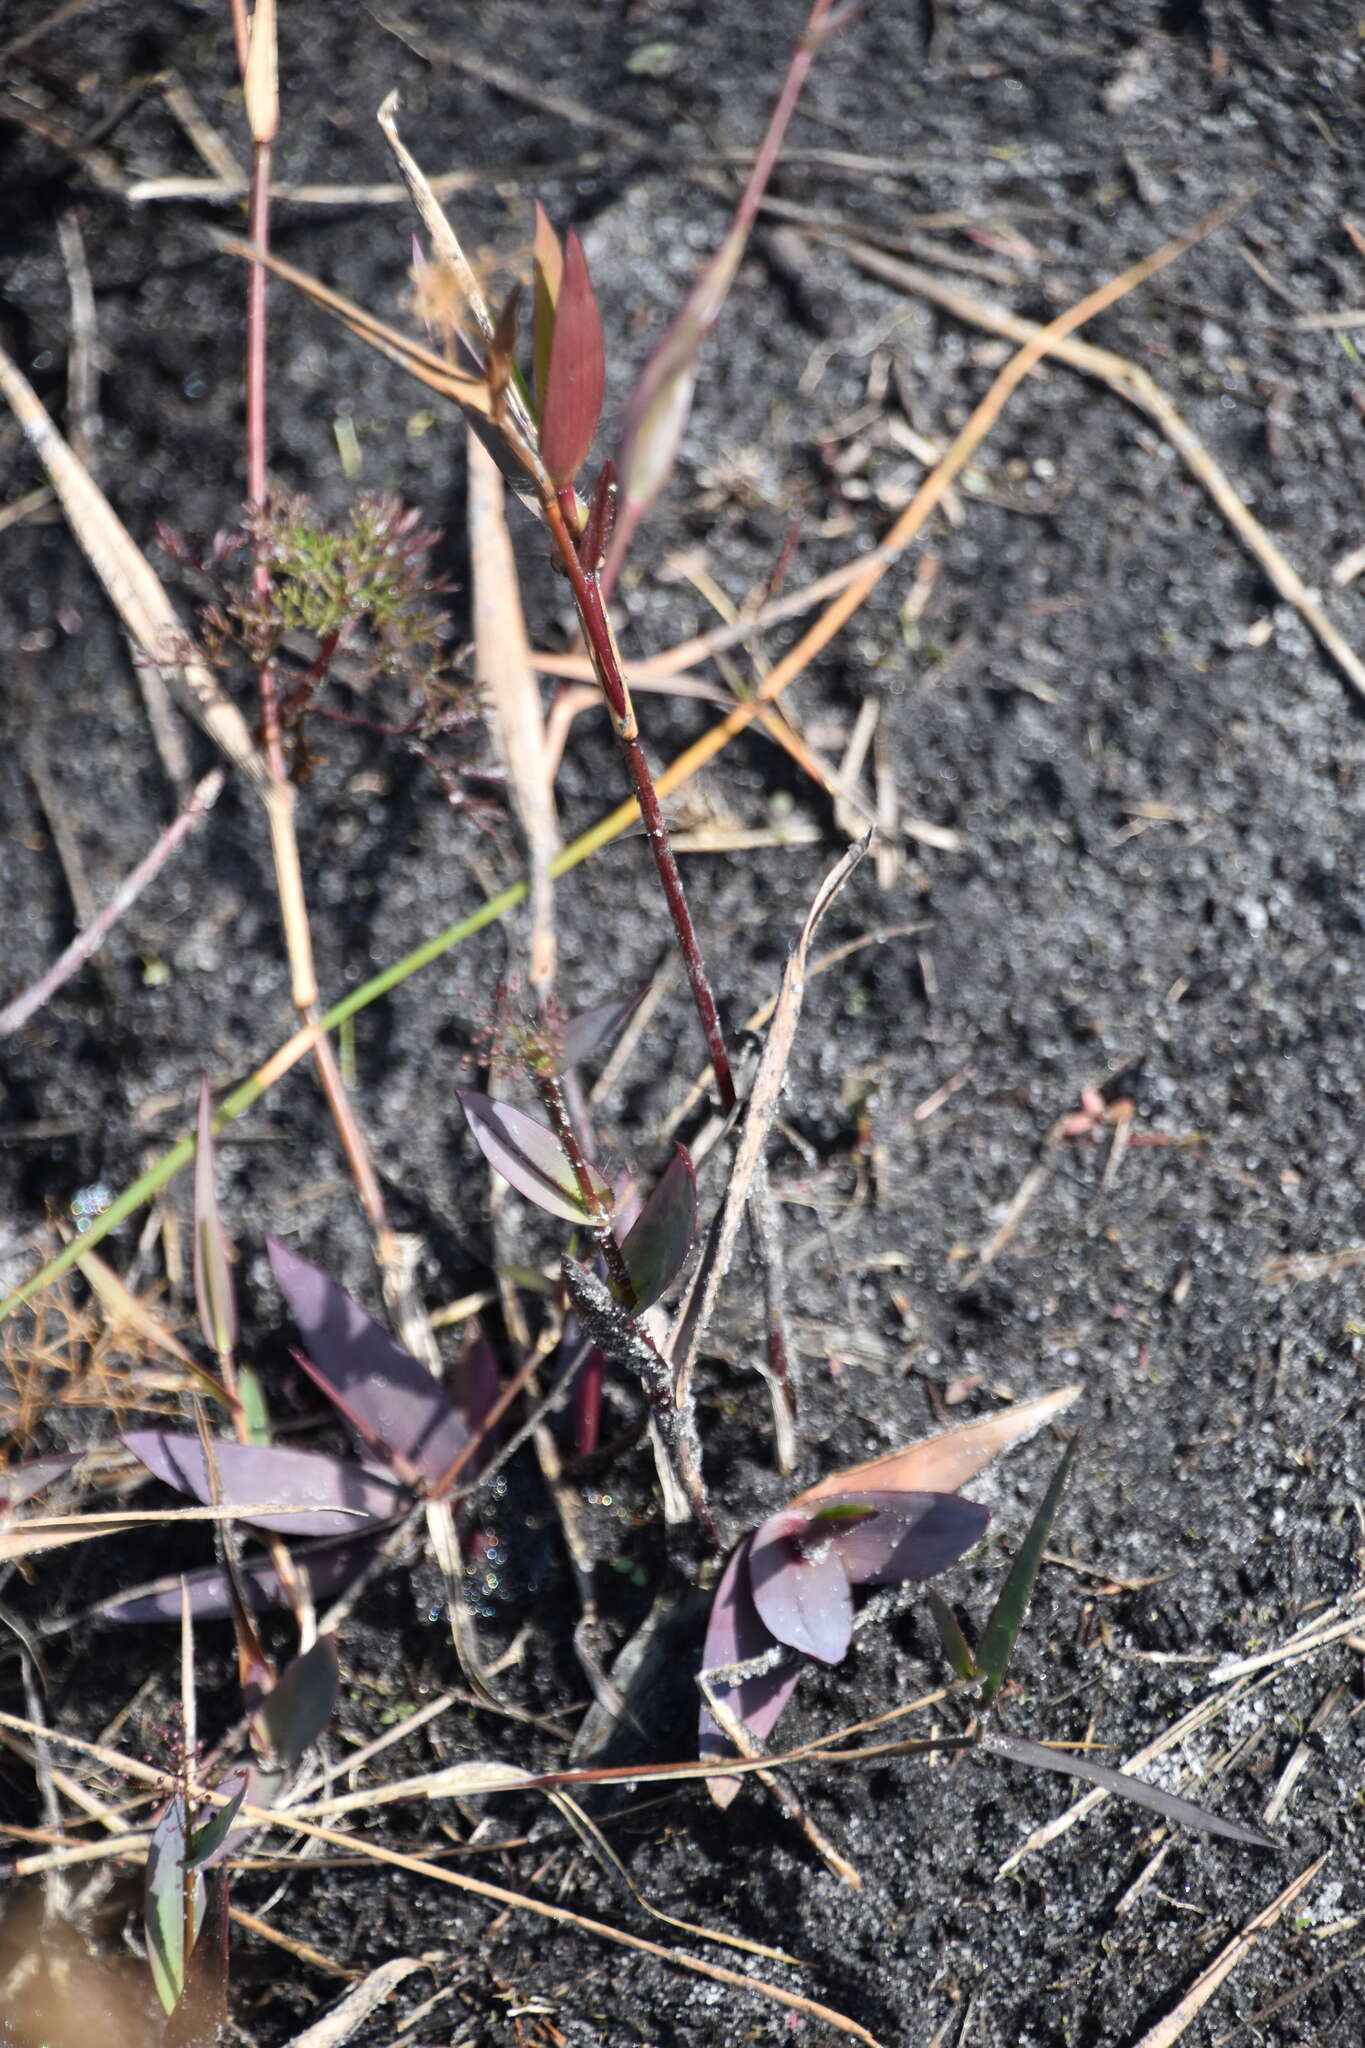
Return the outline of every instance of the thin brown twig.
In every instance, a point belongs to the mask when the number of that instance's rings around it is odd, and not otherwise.
[[[91,916],[67,947],[39,979],[0,1010],[0,1039],[19,1030],[103,944],[109,933],[165,865],[181,843],[197,828],[215,804],[227,777],[220,766],[203,777],[189,803],[113,893],[103,908]]]

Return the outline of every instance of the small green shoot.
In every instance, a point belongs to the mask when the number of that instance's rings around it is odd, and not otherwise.
[[[975,1661],[976,1674],[981,1680],[981,1704],[988,1708],[998,1696],[1032,1596],[1040,1563],[1079,1445],[1079,1433],[1072,1438],[1007,1575],[980,1640]]]

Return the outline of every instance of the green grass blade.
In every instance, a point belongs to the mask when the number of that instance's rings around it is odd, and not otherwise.
[[[982,1682],[980,1695],[983,1706],[990,1706],[999,1692],[1032,1595],[1042,1555],[1077,1453],[1079,1433],[1072,1438],[1006,1577],[978,1646],[976,1668]]]
[[[945,1659],[959,1679],[969,1681],[979,1677],[977,1666],[955,1614],[947,1602],[934,1588],[928,1587],[927,1596],[936,1625]]]

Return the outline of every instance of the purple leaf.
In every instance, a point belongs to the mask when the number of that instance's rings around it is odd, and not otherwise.
[[[275,1276],[309,1352],[300,1362],[349,1421],[359,1438],[387,1463],[402,1461],[407,1470],[433,1479],[443,1472],[462,1448],[469,1434],[468,1424],[427,1369],[326,1273],[271,1237],[266,1242]]]
[[[759,1617],[749,1587],[749,1561],[753,1538],[745,1537],[732,1554],[713,1597],[702,1656],[702,1671],[748,1661],[778,1647]],[[790,1699],[800,1677],[800,1665],[787,1660],[771,1671],[730,1684],[711,1679],[712,1690],[759,1743],[766,1738]],[[699,1756],[704,1762],[733,1755],[733,1746],[704,1703],[699,1720]],[[707,1782],[710,1796],[719,1807],[728,1807],[741,1786],[739,1777],[711,1777]]]
[[[293,1553],[294,1565],[306,1576],[314,1600],[338,1594],[356,1575],[373,1551],[367,1542],[326,1545]],[[173,1574],[133,1592],[110,1599],[93,1610],[96,1618],[115,1623],[180,1622],[182,1576]],[[191,1614],[197,1620],[227,1619],[233,1614],[231,1589],[223,1569],[212,1565],[185,1575]],[[258,1611],[288,1608],[289,1598],[270,1559],[262,1555],[243,1559],[238,1572],[248,1601]]]
[[[202,1877],[188,1870],[185,1808],[181,1793],[175,1792],[152,1834],[146,1862],[144,1899],[148,1961],[159,1998],[168,2015],[175,2011],[184,1989],[189,1949],[197,1939],[204,1913],[205,1889]]]
[[[674,1157],[622,1242],[622,1254],[642,1309],[650,1306],[666,1292],[686,1263],[696,1231],[697,1205],[695,1172],[687,1149],[677,1142]]]
[[[355,1462],[320,1453],[242,1444],[224,1440],[213,1445],[223,1506],[263,1506],[303,1510],[295,1513],[254,1513],[241,1516],[248,1523],[289,1535],[339,1535],[355,1533],[366,1519],[381,1520],[399,1514],[411,1504],[408,1492],[371,1474]],[[192,1494],[207,1506],[214,1500],[202,1446],[196,1437],[148,1430],[125,1433],[121,1441],[155,1476],[180,1492]]]
[[[216,1188],[215,1159],[212,1130],[212,1101],[207,1076],[201,1076],[197,1121],[197,1137],[193,1191],[193,1269],[195,1293],[201,1331],[207,1346],[221,1357],[234,1351],[238,1335],[238,1320],[233,1280]]]
[[[597,428],[605,389],[605,356],[601,322],[581,245],[575,230],[569,229],[565,241],[562,272],[555,305],[554,323],[540,414],[540,456],[556,489],[571,484],[589,451]]]
[[[830,1665],[840,1662],[847,1651],[852,1634],[853,1604],[848,1578],[832,1539],[811,1550],[798,1540],[807,1534],[810,1522],[801,1512],[788,1509],[766,1520],[752,1538],[749,1575],[752,1594],[758,1616],[776,1640]]]
[[[647,983],[628,996],[614,998],[586,1010],[569,1019],[560,1030],[557,1066],[561,1070],[576,1066],[589,1058],[612,1039],[649,990]]]
[[[55,1454],[0,1468],[0,1515],[20,1506],[35,1496],[81,1460],[83,1453]]]
[[[243,1767],[235,1773],[241,1781],[225,1806],[213,1808],[208,1818],[199,1826],[189,1831],[185,1857],[186,1863],[200,1870],[209,1867],[226,1852],[226,1842],[236,1815],[245,1798],[248,1787],[248,1771]],[[227,1780],[216,1789],[224,1791]]]
[[[947,1569],[980,1539],[989,1520],[989,1509],[955,1495],[923,1492],[876,1491],[823,1499],[808,1525],[815,1531],[830,1516],[830,1542],[849,1581],[855,1585],[887,1585],[930,1578]],[[854,1515],[859,1508],[871,1511],[839,1526],[842,1510]]]
[[[523,1112],[471,1089],[456,1090],[476,1143],[486,1159],[520,1195],[548,1212],[575,1225],[596,1221],[585,1201],[573,1169],[554,1131]],[[589,1169],[594,1190],[605,1214],[611,1214],[612,1195],[609,1185],[595,1170]]]
[[[290,1664],[254,1716],[254,1724],[263,1735],[274,1758],[285,1769],[293,1768],[317,1739],[331,1716],[340,1682],[335,1635],[320,1636],[307,1651]]]

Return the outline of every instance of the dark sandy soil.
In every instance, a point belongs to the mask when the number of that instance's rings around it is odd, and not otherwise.
[[[1058,365],[1029,380],[973,464],[962,498],[790,694],[792,715],[834,760],[870,693],[903,812],[959,835],[951,851],[917,840],[888,892],[865,865],[821,941],[917,922],[814,985],[785,1108],[808,1150],[775,1146],[804,1371],[800,1482],[957,1418],[1079,1379],[1087,1444],[1006,1703],[1011,1726],[1129,1757],[1207,1695],[1218,1662],[1273,1646],[1362,1587],[1361,1288],[1362,1192],[1362,705],[1154,428],[1100,385]],[[922,234],[1009,275],[945,277],[1044,318],[1247,187],[1237,219],[1095,324],[1091,337],[1151,372],[1349,638],[1365,641],[1359,593],[1330,574],[1359,544],[1365,381],[1355,335],[1300,319],[1365,300],[1361,10],[1329,0],[1167,0],[1167,5],[880,0],[818,65],[775,188],[783,198],[883,235]],[[612,1842],[658,1907],[785,1948],[811,1967],[781,1976],[901,2048],[1137,2043],[1238,1929],[1320,1856],[1322,1869],[1184,2037],[1348,2048],[1362,2037],[1362,1639],[1278,1670],[1152,1770],[1253,1823],[1325,1701],[1272,1856],[1177,1836],[1153,1870],[1150,1820],[1112,1803],[998,1880],[1004,1858],[1070,1799],[1063,1780],[902,1762],[802,1781],[813,1817],[863,1875],[849,1892],[757,1789],[721,1817],[693,1790],[611,1822]],[[395,83],[421,160],[481,175],[451,206],[471,248],[523,249],[533,193],[582,232],[612,339],[613,408],[726,211],[685,164],[756,140],[797,7],[411,3],[425,58],[358,6],[284,5],[282,180],[354,185],[390,176],[373,109]],[[702,383],[677,482],[623,592],[628,653],[671,645],[715,616],[677,567],[686,551],[738,602],[766,577],[798,512],[797,585],[877,541],[921,471],[903,429],[942,445],[986,387],[1002,345],[813,245],[794,258],[764,229],[743,269]],[[257,809],[232,789],[100,956],[0,1052],[0,1252],[8,1285],[33,1270],[33,1233],[95,1182],[118,1190],[185,1128],[201,1069],[225,1087],[289,1035],[289,992]],[[233,521],[241,496],[241,270],[205,248],[211,204],[129,202],[6,117],[4,341],[63,420],[70,319],[57,221],[74,204],[93,276],[101,370],[95,473],[142,544],[160,517],[201,535]],[[121,632],[66,527],[42,507],[3,530],[2,1000],[35,978],[74,928],[61,830],[99,903],[174,814]],[[435,1987],[456,1987],[405,2042],[685,2044],[834,2040],[819,2022],[400,1875],[310,1867],[238,1878],[234,1900],[357,1972],[401,1953],[431,1960],[354,2039],[378,2048]],[[300,806],[322,987],[337,995],[470,909],[519,866],[513,836],[484,837],[403,750],[329,724]],[[451,1097],[518,935],[496,926],[357,1018],[357,1101],[400,1223],[425,1235],[424,1297],[447,1302],[487,1277],[487,1192]],[[279,288],[272,295],[272,473],[334,514],[348,499],[335,423],[352,422],[366,486],[398,491],[445,527],[444,568],[462,581],[463,434],[398,372]],[[152,77],[171,66],[221,133],[243,147],[224,8],[108,3],[6,57],[10,92],[102,145],[119,180],[203,172]],[[839,838],[826,802],[768,744],[747,738],[708,771],[706,796],[733,824],[818,827],[822,842],[688,858],[685,870],[727,1015],[737,1023],[768,991]],[[302,1413],[260,1245],[272,1226],[376,1302],[365,1236],[317,1091],[301,1067],[225,1140],[223,1183],[257,1355]],[[484,1627],[489,1657],[528,1632],[499,1686],[526,1713],[576,1717],[572,1582],[537,1472],[518,1462],[494,1521],[508,1554]],[[378,1587],[346,1634],[338,1752],[459,1677],[428,1563]],[[560,888],[564,996],[577,1008],[651,973],[664,948],[640,842],[578,869]],[[740,1369],[759,1327],[742,1272],[701,1394],[708,1474],[728,1530],[780,1503],[761,1385]],[[123,1740],[148,1751],[175,1672],[170,1634],[94,1631],[49,1643],[53,1721],[88,1735],[152,1679]],[[405,207],[279,205],[280,250],[395,318],[410,247]],[[798,1739],[917,1695],[937,1669],[914,1609],[802,1687],[782,1730]],[[645,1458],[633,1451],[584,1495],[613,1641],[640,1621],[662,1559]],[[533,1843],[460,1866],[654,1934],[535,1805],[511,1802],[494,1826]],[[697,1069],[697,1030],[675,985],[602,1118],[616,1155],[657,1157],[650,1135]],[[234,2021],[258,2048],[287,2041],[340,1994],[339,1980],[241,1935]],[[396,1775],[476,1754],[550,1766],[565,1754],[547,1733],[458,1707],[387,1757]],[[166,1559],[132,1546],[74,1551],[0,1590],[29,1621],[71,1611]],[[995,1508],[992,1539],[952,1590],[977,1615],[1057,1455],[1038,1443],[975,1489]],[[568,834],[616,801],[618,769],[598,715],[576,722],[558,793]],[[1044,1146],[1086,1086],[1137,1102],[1134,1130],[1198,1143]],[[563,644],[563,597],[523,524],[527,606],[540,644]],[[658,1698],[654,1754],[685,1754],[691,1679],[681,1656]],[[647,698],[647,743],[663,761],[706,722],[697,704]],[[377,1841],[439,1846],[438,1813],[396,1808],[364,1822]],[[41,479],[13,426],[0,423],[0,494],[12,505]],[[962,1282],[1038,1163],[1052,1168],[999,1257]],[[0,1760],[0,1822],[40,1819],[30,1771]],[[70,1410],[37,1440],[107,1441],[108,1417]],[[904,611],[926,552],[939,564],[919,621]],[[16,1662],[0,1662],[0,1706],[24,1712]],[[15,0],[3,37],[41,18],[43,0]],[[228,1644],[207,1631],[202,1654],[227,1688]],[[530,98],[494,89],[477,64],[506,66]],[[964,1072],[965,1084],[929,1119],[915,1107]],[[126,1269],[135,1227],[104,1247]]]

